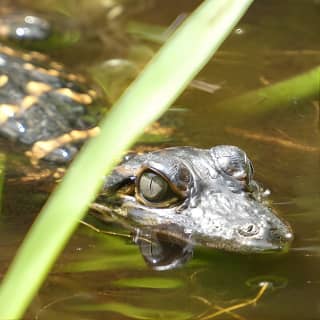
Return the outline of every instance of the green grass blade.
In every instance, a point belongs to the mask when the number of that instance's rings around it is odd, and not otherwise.
[[[155,25],[138,22],[133,21],[128,23],[126,30],[128,33],[133,35],[136,37],[142,38],[143,40],[147,40],[151,41],[155,43],[162,44],[167,40],[168,36],[166,33],[167,28],[160,26],[155,26]]]
[[[161,309],[149,308],[141,306],[132,305],[128,303],[108,302],[110,303],[98,304],[83,304],[72,309],[79,311],[88,312],[93,312],[95,313],[100,311],[104,312],[108,311],[122,315],[131,319],[146,320],[158,319],[179,320],[183,320],[192,319],[193,315],[189,312],[171,310],[167,310],[164,308]]]
[[[250,5],[253,0],[206,0],[199,7],[182,25],[173,35],[149,64],[145,70],[118,101],[101,124],[101,134],[85,145],[63,179],[63,183],[58,186],[32,227],[16,256],[0,288],[0,319],[17,319],[21,318],[25,310],[44,280],[52,265],[86,211],[89,203],[93,201],[102,183],[104,174],[110,172],[124,150],[129,147],[142,132],[144,128],[161,115],[186,87],[189,82],[206,63]]]
[[[5,172],[5,160],[6,158],[4,154],[2,153],[0,153],[0,212],[1,214],[2,204],[3,196],[2,198],[3,191],[3,187]]]
[[[259,115],[274,111],[276,109],[287,107],[294,100],[303,101],[309,99],[319,99],[320,95],[320,68],[319,66],[308,71],[291,78],[284,80],[263,88],[251,91],[239,96],[223,101],[215,106],[216,111],[217,109],[223,110],[223,114],[229,111],[229,121],[237,120],[240,114],[242,119],[247,119],[251,116],[255,117]]]

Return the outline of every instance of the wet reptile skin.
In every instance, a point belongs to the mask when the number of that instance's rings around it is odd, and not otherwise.
[[[104,192],[109,195],[122,193],[113,209],[116,215],[122,215],[137,228],[157,230],[161,234],[167,234],[172,238],[188,242],[194,245],[201,245],[209,247],[244,253],[252,253],[287,250],[292,238],[292,232],[290,226],[275,213],[267,204],[260,186],[253,179],[253,167],[245,152],[235,146],[217,146],[210,149],[200,149],[189,147],[175,147],[133,156],[119,165],[107,179],[104,188]],[[168,181],[173,194],[178,194],[176,202],[162,207],[161,202],[154,205],[148,201],[142,199],[139,188],[139,180],[142,174],[147,171],[160,175]]]
[[[28,149],[26,153],[34,164],[43,158],[57,163],[65,163],[71,160],[81,144],[87,138],[99,132],[95,127],[99,117],[96,105],[106,105],[105,100],[102,104],[97,97],[97,92],[87,84],[83,76],[66,72],[64,66],[52,60],[40,52],[17,50],[0,43],[0,135],[23,144]],[[4,15],[0,16],[0,37],[8,39],[12,42],[42,40],[50,36],[50,24],[43,19],[24,12],[11,12],[8,8]]]
[[[253,171],[251,162],[243,151],[234,146],[218,146],[207,150],[188,147],[171,148],[143,154],[127,156],[107,179],[99,199],[112,215],[122,218],[136,231],[145,234],[155,233],[166,236],[175,241],[244,253],[286,250],[292,240],[292,232],[290,226],[279,217],[267,204],[260,186],[252,179]],[[89,88],[81,77],[65,72],[63,66],[50,60],[40,53],[17,51],[0,44],[0,134],[5,137],[14,140],[30,149],[26,153],[34,163],[42,159],[60,163],[70,161],[78,149],[81,142],[98,131],[97,125],[98,117],[94,107],[96,92]],[[142,180],[152,178],[162,183],[168,195],[166,201],[148,201],[141,193]],[[108,201],[116,196],[116,204]],[[15,29],[19,19],[15,18]],[[7,18],[6,23],[11,23]]]

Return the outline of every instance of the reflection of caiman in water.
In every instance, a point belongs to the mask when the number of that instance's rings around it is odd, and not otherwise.
[[[137,242],[146,261],[156,269],[167,269],[181,264],[188,260],[192,254],[192,245],[199,245],[244,253],[251,253],[286,250],[292,239],[291,228],[273,212],[265,203],[263,190],[253,179],[253,168],[251,162],[243,151],[234,146],[218,146],[207,150],[185,147],[170,148],[143,154],[129,154],[106,180],[103,190],[98,198],[99,218],[108,220],[101,211],[115,217],[135,231]],[[99,132],[96,126],[98,115],[94,107],[96,96],[95,90],[86,89],[85,81],[77,75],[66,73],[61,65],[36,52],[17,51],[5,46],[0,46],[0,134],[25,146],[25,153],[34,164],[44,160],[56,163],[65,163],[71,160],[83,140]],[[14,19],[7,18],[0,20],[0,34],[14,38],[34,38],[46,36],[49,28],[45,21],[35,17],[13,14]]]

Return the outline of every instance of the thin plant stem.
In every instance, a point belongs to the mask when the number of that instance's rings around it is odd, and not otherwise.
[[[64,177],[62,182],[54,191],[28,233],[2,282],[0,289],[0,319],[20,319],[40,287],[58,256],[61,252],[103,184],[105,174],[108,174],[119,160],[124,151],[130,147],[143,131],[167,109],[183,91],[194,77],[205,65],[249,7],[253,0],[206,0],[191,14],[169,39],[154,57],[138,77],[119,99],[105,118],[100,124],[101,133],[84,146]]]
[[[270,285],[268,282],[263,282],[259,291],[255,297],[246,301],[239,303],[235,305],[229,306],[231,307],[224,308],[218,311],[200,318],[200,320],[207,320],[212,319],[225,313],[229,313],[242,308],[247,307],[247,306],[256,304],[260,299],[266,291]]]

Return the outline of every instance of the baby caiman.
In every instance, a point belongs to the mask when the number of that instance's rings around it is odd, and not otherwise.
[[[184,248],[184,254],[190,254],[192,246],[197,245],[241,253],[256,253],[280,251],[287,251],[293,237],[292,231],[288,223],[281,219],[277,214],[268,204],[266,198],[266,193],[262,188],[253,178],[253,167],[252,163],[244,151],[234,146],[222,145],[207,149],[201,149],[190,147],[178,147],[168,148],[143,154],[130,154],[107,178],[100,196],[103,205],[99,206],[99,211],[103,211],[103,206],[106,206],[106,211],[115,215],[120,216],[133,227],[140,236],[150,238],[156,243],[176,243],[179,248]],[[141,249],[150,264],[155,258],[155,252],[151,252],[152,247],[142,243]]]
[[[97,200],[101,208],[124,222],[134,230],[143,255],[150,264],[157,265],[157,261],[163,259],[163,245],[180,248],[178,257],[162,264],[163,268],[171,267],[188,259],[194,245],[198,245],[242,253],[251,253],[287,250],[293,236],[290,226],[269,206],[264,196],[264,191],[253,178],[253,166],[246,153],[237,147],[224,145],[206,149],[200,149],[189,147],[177,147],[141,154],[129,154],[107,179]],[[63,66],[39,52],[20,51],[0,44],[0,134],[25,146],[25,153],[34,165],[43,160],[59,164],[69,162],[77,152],[82,142],[99,131],[97,125],[99,114],[94,107],[96,100],[96,91],[89,87],[83,77],[66,72]],[[14,14],[10,21],[8,15],[0,21],[0,34],[13,38],[25,37],[36,38],[46,36],[49,31],[49,24],[39,17]],[[158,246],[147,245],[148,242],[140,239],[149,239]],[[104,214],[99,214],[100,218],[105,219]]]

